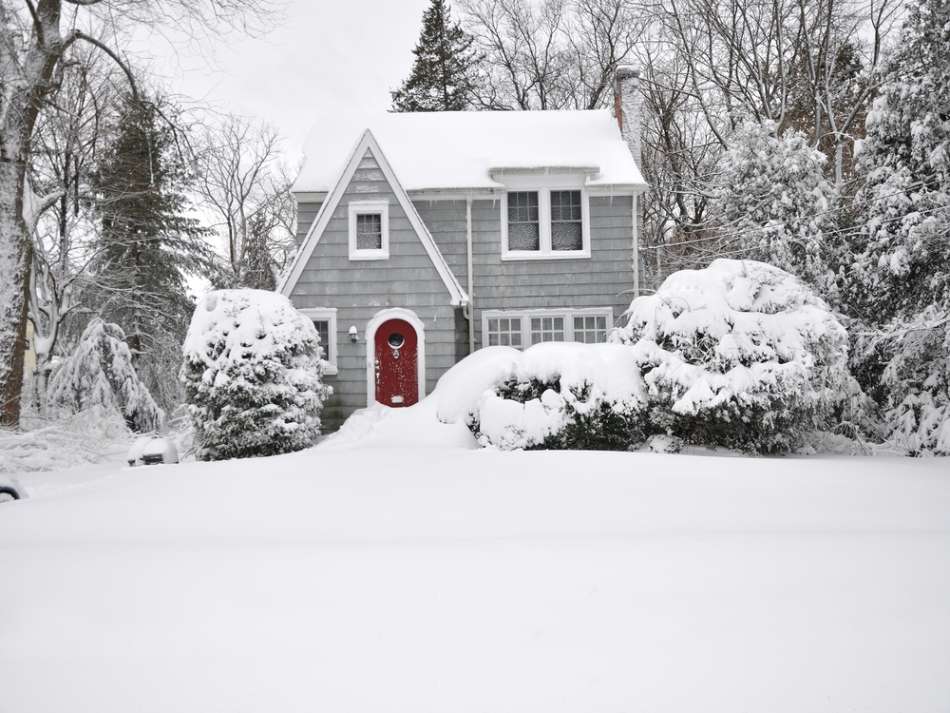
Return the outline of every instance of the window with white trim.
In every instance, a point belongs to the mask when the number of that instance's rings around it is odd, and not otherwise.
[[[551,199],[551,229],[552,251],[583,251],[582,195],[580,190],[552,190],[550,195]]]
[[[573,317],[573,333],[574,341],[586,343],[601,343],[606,341],[608,322],[606,315],[596,315],[577,315]]]
[[[539,316],[537,317],[531,317],[531,326],[530,343],[534,344],[542,342],[561,341],[565,341],[564,316]]]
[[[299,311],[312,321],[320,338],[321,357],[324,361],[325,374],[333,375],[337,373],[337,308],[304,308]]]
[[[590,257],[590,236],[587,193],[584,189],[570,186],[565,187],[533,188],[529,190],[508,190],[502,197],[501,228],[503,260],[515,260],[581,258]]]
[[[592,343],[606,342],[608,332],[613,323],[613,308],[601,308],[575,308],[503,311],[497,310],[486,310],[482,316],[482,346],[504,345],[522,348],[538,343],[558,341]]]
[[[517,191],[508,193],[507,198],[508,243],[510,250],[525,250],[536,251],[540,249],[539,196],[538,191]]]
[[[389,259],[389,204],[385,201],[356,201],[348,204],[349,228],[349,260],[378,260]]]
[[[488,318],[485,323],[485,335],[487,335],[487,342],[489,346],[510,346],[521,348],[522,344],[522,318],[518,316],[501,316],[494,318]]]

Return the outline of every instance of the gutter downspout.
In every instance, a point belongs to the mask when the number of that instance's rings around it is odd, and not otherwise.
[[[467,289],[469,301],[466,307],[468,321],[469,351],[469,355],[475,352],[474,295],[473,252],[472,209],[472,197],[469,193],[466,197],[466,246],[467,268]]]
[[[638,223],[638,193],[634,193],[632,201],[632,228],[633,238],[632,255],[633,277],[633,287],[634,299],[640,296],[640,265],[639,246]]]

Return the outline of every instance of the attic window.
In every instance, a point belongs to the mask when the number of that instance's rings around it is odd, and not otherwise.
[[[357,216],[357,250],[378,250],[382,249],[382,222],[381,215],[377,213],[359,213]]]
[[[590,258],[590,248],[587,194],[578,184],[579,179],[575,176],[547,177],[528,176],[526,177],[509,177],[507,181],[512,188],[519,188],[503,194],[501,220],[502,260],[510,260]],[[536,187],[538,180],[550,179],[550,187]],[[522,181],[529,184],[531,190],[521,190]]]
[[[375,201],[371,202],[351,202],[348,209],[349,217],[349,260],[384,260],[389,258],[389,224],[388,215],[389,203],[384,201]]]

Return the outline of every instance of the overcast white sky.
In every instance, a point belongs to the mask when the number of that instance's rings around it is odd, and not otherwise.
[[[300,156],[305,140],[313,127],[333,116],[373,113],[386,110],[390,104],[390,93],[410,71],[414,46],[421,28],[421,16],[429,0],[283,0],[282,19],[261,37],[249,37],[233,31],[217,40],[195,42],[169,32],[140,34],[133,44],[133,54],[140,60],[148,60],[151,71],[159,75],[168,90],[211,104],[218,110],[264,120],[274,126],[285,139],[284,149],[291,160]]]

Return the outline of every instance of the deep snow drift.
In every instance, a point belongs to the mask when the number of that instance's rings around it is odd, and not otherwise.
[[[950,478],[944,461],[888,458],[768,459],[576,452],[521,452],[429,447],[404,436],[401,447],[380,437],[378,425],[422,418],[423,409],[374,414],[378,424],[351,448],[342,435],[313,450],[271,458],[116,470],[113,476],[57,493],[0,507],[0,711],[15,713],[80,710],[102,713],[332,711],[590,712],[625,711],[937,713],[950,707]]]

